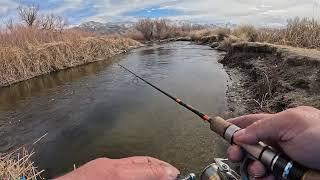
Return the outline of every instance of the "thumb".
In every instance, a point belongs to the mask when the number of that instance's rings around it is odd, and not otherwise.
[[[281,126],[281,121],[278,121],[274,119],[264,119],[257,121],[248,127],[237,132],[234,137],[235,142],[239,144],[256,144],[261,141],[266,141],[270,140],[272,141],[276,141],[280,140]]]

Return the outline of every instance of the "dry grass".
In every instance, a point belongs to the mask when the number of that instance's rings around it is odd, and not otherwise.
[[[200,30],[197,30],[190,32],[189,36],[190,36],[193,41],[201,40],[201,38],[207,36],[211,35],[215,35],[214,32],[214,30],[212,29],[204,29]]]
[[[36,27],[27,27],[20,25],[16,25],[9,29],[11,30],[6,30],[0,31],[0,47],[12,46],[15,47],[24,48],[28,48],[28,44],[33,46],[42,44],[47,43],[62,41],[70,41],[81,38],[86,37],[90,37],[95,36],[95,34],[86,32],[71,30],[67,30],[63,32],[57,32],[50,30],[41,30]]]
[[[122,36],[128,38],[133,39],[137,41],[141,42],[145,41],[145,39],[144,35],[140,32],[136,30],[130,30],[126,32],[127,33],[122,34]]]
[[[4,86],[31,78],[43,74],[96,61],[103,59],[125,52],[130,49],[130,47],[139,45],[139,43],[129,38],[113,37],[101,37],[86,33],[74,31],[68,31],[61,33],[56,33],[52,31],[33,29],[35,28],[19,27],[17,29],[9,32],[2,32],[0,36],[0,86]]]
[[[233,35],[241,39],[242,40],[244,40],[249,42],[253,42],[257,40],[258,35],[257,31],[255,27],[251,25],[240,25],[238,26],[234,29],[232,31],[232,35]]]
[[[229,28],[205,28],[207,29],[195,30],[190,32],[189,35],[193,41],[199,41],[203,40],[204,37],[211,37],[215,36],[219,42],[220,41],[222,40],[226,37],[230,35],[231,31]]]
[[[315,48],[320,48],[320,24],[317,20],[313,19],[303,18],[304,19],[296,18],[288,21],[288,24],[285,33],[285,38],[288,44],[289,45],[298,47]]]
[[[256,41],[259,42],[265,42],[274,44],[283,45],[287,44],[285,38],[284,40],[285,34],[285,29],[279,29],[265,28],[261,28],[256,30],[258,35]]]
[[[18,180],[24,178],[31,180],[42,179],[40,175],[43,171],[39,171],[34,165],[34,164],[31,159],[31,158],[34,153],[33,152],[29,153],[26,149],[27,148],[21,148],[6,154],[0,154],[0,179],[9,180]]]
[[[234,42],[235,40],[239,41],[258,42],[263,42],[280,45],[284,45],[303,48],[320,49],[320,22],[314,19],[302,18],[289,19],[286,26],[282,28],[257,28],[251,25],[240,25],[236,27],[231,29],[227,28],[209,28],[191,31],[189,34],[190,40],[207,43],[211,43],[209,39],[216,38],[216,42],[221,42],[225,44]]]
[[[279,29],[263,28],[257,29],[252,26],[240,26],[234,30],[236,36],[240,38],[248,41],[252,41],[265,42],[274,44],[285,45],[304,48],[309,48],[320,49],[320,24],[317,20],[313,19],[303,18],[295,18],[288,20],[287,24],[285,28]]]
[[[235,40],[236,38],[241,41],[256,42],[264,42],[281,45],[285,45],[304,48],[309,48],[320,49],[320,22],[314,19],[302,18],[295,18],[293,19],[289,19],[286,26],[278,29],[274,28],[258,28],[251,25],[242,25],[232,28],[221,27],[197,26],[186,25],[182,26],[177,25],[165,20],[151,20],[149,19],[140,21],[136,26],[136,29],[141,33],[132,33],[128,37],[133,37],[138,40],[144,39],[145,40],[159,40],[169,38],[174,38],[187,37],[193,41],[205,44],[209,44],[215,42],[223,42],[226,44]],[[235,36],[229,39],[228,36]]]
[[[243,41],[243,40],[235,36],[231,35],[229,36],[224,38],[224,40],[222,40],[220,44],[217,48],[217,49],[225,51],[231,48],[232,44],[235,43]]]

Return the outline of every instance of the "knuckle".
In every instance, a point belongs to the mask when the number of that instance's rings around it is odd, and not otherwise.
[[[258,121],[257,121],[252,124],[252,127],[257,128],[263,127],[264,125],[264,121],[262,120]]]
[[[94,161],[100,161],[98,162],[110,160],[107,158],[99,158]]]
[[[308,111],[312,111],[316,109],[315,108],[308,106],[301,106],[294,108],[294,109],[300,112]]]
[[[103,164],[109,162],[110,159],[106,158],[99,158],[94,160],[90,162],[89,163],[89,164],[94,165],[98,165]]]
[[[306,110],[302,107],[298,107],[296,108],[288,109],[286,112],[288,116],[293,117],[299,116],[303,111],[304,111]]]

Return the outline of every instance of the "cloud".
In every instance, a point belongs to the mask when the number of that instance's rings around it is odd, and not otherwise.
[[[18,6],[19,4],[10,0],[1,0],[0,3],[0,16],[7,16],[7,15],[10,11],[15,10]]]
[[[92,20],[101,22],[114,21],[133,21],[140,17],[159,17],[163,16],[175,20],[187,20],[197,22],[215,23],[217,22],[221,23],[225,22],[238,23],[251,23],[262,26],[267,25],[274,25],[285,24],[286,19],[297,16],[304,17],[311,17],[320,18],[320,0],[258,0],[260,1],[252,0],[50,0],[46,1],[24,0],[15,1],[5,0],[0,0],[0,15],[11,15],[19,3],[26,4],[33,2],[39,3],[44,12],[52,12],[61,15],[68,16],[72,24],[78,24],[82,22]]]

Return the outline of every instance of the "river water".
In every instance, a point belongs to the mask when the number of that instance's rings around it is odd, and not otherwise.
[[[4,152],[32,142],[48,132],[48,135],[33,147],[35,151],[34,160],[39,167],[46,170],[45,177],[51,178],[73,169],[74,164],[78,166],[97,157],[122,158],[122,157],[148,155],[167,161],[180,169],[183,173],[192,172],[198,173],[216,157],[225,157],[225,143],[210,130],[207,124],[201,121],[198,117],[181,107],[171,100],[135,78],[130,74],[119,67],[117,63],[124,65],[143,77],[197,108],[211,115],[224,113],[226,109],[226,99],[225,94],[228,78],[223,66],[216,61],[224,55],[206,46],[194,45],[184,42],[176,42],[137,49],[113,59],[94,63],[35,78],[12,86],[0,89],[0,152]]]

